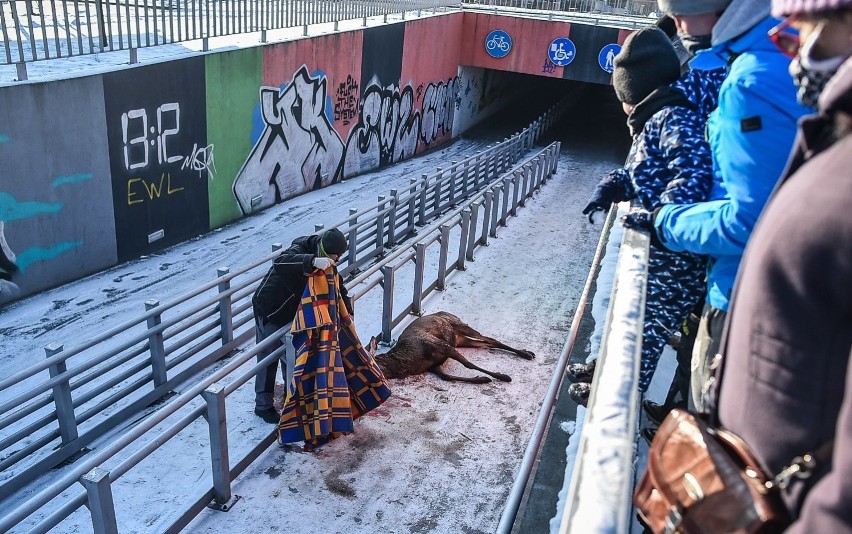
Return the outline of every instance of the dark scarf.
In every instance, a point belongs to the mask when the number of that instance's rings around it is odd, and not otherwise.
[[[646,122],[656,113],[664,107],[675,106],[680,106],[695,110],[695,105],[688,100],[682,92],[669,86],[663,86],[655,90],[635,106],[633,110],[628,117],[627,122],[632,137],[642,131]]]

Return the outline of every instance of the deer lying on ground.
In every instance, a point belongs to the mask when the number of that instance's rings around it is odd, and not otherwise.
[[[533,359],[534,355],[531,351],[516,349],[483,335],[463,322],[458,317],[446,312],[440,312],[417,318],[405,328],[395,345],[387,352],[375,355],[378,339],[374,336],[371,340],[367,349],[383,372],[386,378],[401,378],[431,371],[444,380],[477,383],[491,382],[490,378],[482,376],[469,378],[450,375],[441,370],[441,365],[449,358],[456,360],[469,369],[475,369],[502,381],[511,382],[511,377],[502,373],[492,372],[473,364],[457,351],[456,347],[478,348],[483,347],[500,349],[511,352],[525,359]]]

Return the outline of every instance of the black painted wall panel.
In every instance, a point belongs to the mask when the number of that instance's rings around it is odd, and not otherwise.
[[[383,89],[392,84],[395,88],[400,84],[405,24],[394,24],[390,25],[368,28],[364,30],[362,55],[361,78],[362,86],[366,86],[375,80]]]
[[[104,76],[105,107],[116,231],[118,262],[126,261],[180,242],[209,230],[207,175],[193,169],[193,163],[199,151],[206,147],[206,113],[204,57],[198,57],[112,73]]]
[[[605,45],[618,43],[619,29],[577,24],[571,24],[569,37],[576,47],[576,58],[564,68],[563,78],[605,84],[610,84],[611,74],[601,68],[598,59],[600,51]]]

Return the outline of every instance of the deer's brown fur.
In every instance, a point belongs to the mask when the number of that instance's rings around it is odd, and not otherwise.
[[[494,339],[483,335],[463,322],[457,317],[447,312],[438,312],[417,318],[405,328],[395,345],[388,351],[382,354],[375,355],[376,362],[383,372],[386,378],[401,378],[431,371],[445,380],[484,383],[492,381],[487,377],[482,376],[470,378],[450,375],[441,370],[441,365],[448,359],[453,359],[470,369],[478,370],[499,380],[512,381],[508,375],[489,371],[471,363],[455,347],[492,348],[506,350],[526,359],[534,358],[533,352],[513,348]],[[375,354],[378,339],[374,337],[370,342],[368,350],[371,354]]]

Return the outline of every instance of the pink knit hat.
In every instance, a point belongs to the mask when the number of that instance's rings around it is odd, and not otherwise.
[[[776,17],[783,17],[791,15],[811,13],[846,8],[852,8],[852,0],[772,0],[772,15]]]

